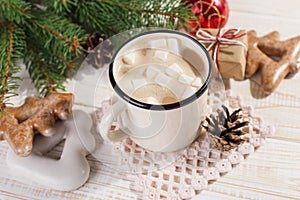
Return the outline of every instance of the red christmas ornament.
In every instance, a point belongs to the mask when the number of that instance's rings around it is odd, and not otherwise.
[[[195,34],[196,31],[200,28],[221,28],[226,24],[228,17],[229,11],[228,4],[226,0],[188,0],[189,3],[193,4],[192,7],[192,11],[196,17],[197,19],[198,20],[193,20],[189,22],[189,27],[187,27],[187,29],[191,34]]]

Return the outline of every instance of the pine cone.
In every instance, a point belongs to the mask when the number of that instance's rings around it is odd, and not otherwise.
[[[97,68],[101,67],[105,64],[110,62],[113,54],[113,46],[111,42],[105,35],[98,32],[95,32],[89,36],[85,42],[82,46],[86,51],[85,50],[86,55],[84,56],[88,57],[86,59],[87,63]],[[97,46],[102,43],[101,47],[97,47]]]
[[[209,134],[210,139],[213,145],[218,149],[222,151],[228,151],[235,148],[240,144],[246,141],[243,137],[247,132],[245,130],[249,122],[244,119],[240,109],[236,110],[230,115],[228,109],[223,104],[223,110],[219,109],[217,111],[217,115],[215,116],[211,114],[210,116],[206,118],[202,125],[206,130]]]

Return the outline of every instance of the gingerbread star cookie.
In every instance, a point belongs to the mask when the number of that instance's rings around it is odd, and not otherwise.
[[[248,40],[248,50],[246,70],[246,76],[248,77],[252,76],[259,68],[261,71],[261,82],[263,90],[267,93],[272,93],[279,84],[289,73],[295,73],[299,70],[300,50],[300,36],[296,37],[283,41],[279,41],[279,33],[276,31],[270,33],[262,37],[257,37],[256,32],[254,30],[247,32]]]

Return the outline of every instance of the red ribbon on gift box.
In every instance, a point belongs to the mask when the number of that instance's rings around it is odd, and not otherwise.
[[[219,69],[218,56],[219,58],[220,46],[221,44],[234,45],[238,45],[243,46],[245,51],[247,51],[247,45],[242,42],[235,39],[242,37],[246,35],[246,33],[240,33],[240,29],[234,28],[230,29],[219,29],[217,35],[213,35],[209,30],[205,30],[199,29],[196,33],[196,37],[199,42],[204,43],[209,43],[209,45],[207,48],[208,51],[213,51],[212,56],[213,59],[218,69]]]

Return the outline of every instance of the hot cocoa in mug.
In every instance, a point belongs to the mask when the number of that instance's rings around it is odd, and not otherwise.
[[[137,144],[149,150],[157,152],[167,152],[179,150],[191,144],[197,136],[200,124],[204,120],[207,113],[207,93],[212,71],[212,61],[206,49],[195,39],[183,33],[169,30],[156,30],[141,34],[132,38],[123,45],[115,54],[109,69],[109,79],[115,95],[119,100],[105,113],[98,127],[101,134],[104,139],[112,142],[121,140],[125,137],[129,137]],[[110,128],[113,121],[118,118],[120,130],[111,132]]]

